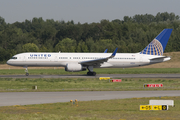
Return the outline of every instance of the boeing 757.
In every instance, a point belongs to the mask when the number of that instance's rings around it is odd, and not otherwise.
[[[45,52],[33,52],[16,54],[10,59],[7,62],[8,65],[17,66],[21,66],[26,68],[26,76],[30,75],[29,74],[27,68],[33,66],[50,67],[64,67],[66,71],[75,72],[88,70],[87,75],[91,75],[95,76],[96,74],[97,73],[93,71],[93,68],[120,68],[135,67],[148,65],[162,62],[170,60],[171,58],[167,56],[163,56],[163,54],[170,36],[172,31],[172,29],[164,29],[161,33],[150,42],[141,52],[135,53],[116,53],[117,51],[117,47],[115,50],[111,55],[111,53],[107,53],[107,49],[102,53],[65,53],[59,52],[55,53]]]

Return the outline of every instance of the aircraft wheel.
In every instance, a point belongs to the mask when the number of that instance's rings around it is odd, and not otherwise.
[[[91,76],[95,76],[96,74],[96,72],[87,72],[87,75]]]
[[[26,73],[26,76],[29,76],[29,73]]]
[[[87,72],[87,75],[90,75],[91,72]]]
[[[95,76],[96,76],[96,72],[92,72],[92,75]]]

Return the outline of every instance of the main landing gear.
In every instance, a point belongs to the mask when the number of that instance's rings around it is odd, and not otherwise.
[[[86,68],[90,71],[86,73],[88,74],[86,75],[92,76],[96,76],[96,72],[93,72],[93,66],[89,66]]]
[[[29,76],[29,75],[27,67],[25,67],[26,69],[25,70],[26,74],[24,75],[28,76]]]
[[[87,72],[87,75],[92,76],[96,76],[96,72]]]

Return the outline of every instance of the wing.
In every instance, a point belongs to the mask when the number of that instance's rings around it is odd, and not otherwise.
[[[112,55],[106,58],[104,58],[92,60],[79,62],[79,64],[83,65],[84,66],[93,66],[100,65],[100,64],[108,61],[108,59],[113,58],[116,54],[118,48],[116,48],[114,52],[113,51]]]

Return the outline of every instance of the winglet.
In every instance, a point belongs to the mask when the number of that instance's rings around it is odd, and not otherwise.
[[[107,53],[108,49],[107,49],[103,52],[106,53]]]
[[[110,57],[111,58],[115,56],[118,49],[117,47]]]

